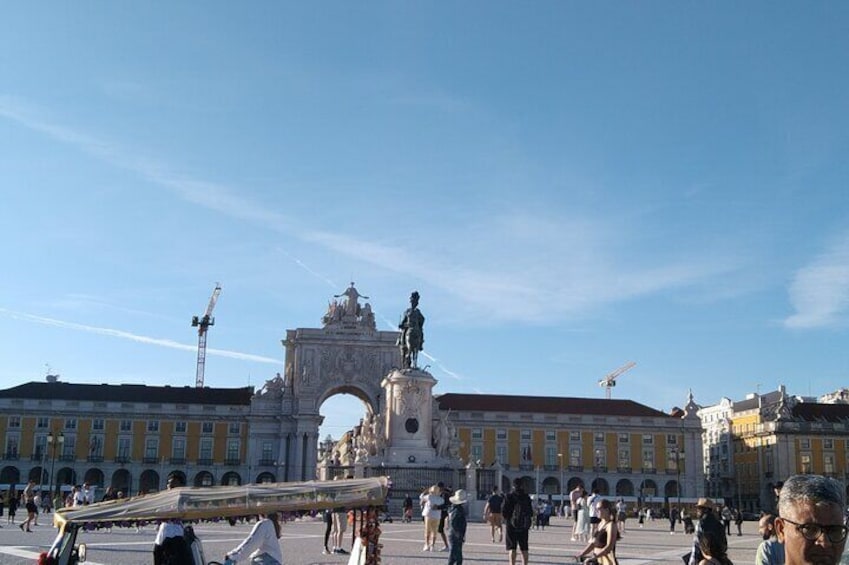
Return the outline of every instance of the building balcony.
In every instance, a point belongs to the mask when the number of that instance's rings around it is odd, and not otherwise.
[[[125,456],[118,456],[114,458],[114,463],[118,464],[123,465],[130,463],[131,459],[129,457]]]
[[[154,456],[152,457],[147,457],[147,456],[142,459],[143,464],[152,465],[150,464],[155,464],[159,462],[158,458]]]
[[[258,466],[263,466],[272,467],[276,466],[276,460],[270,459],[260,459],[258,462]]]
[[[101,463],[104,461],[104,457],[101,455],[92,455],[87,458],[88,463]]]
[[[185,465],[186,463],[186,458],[184,457],[171,457],[168,462],[172,465]]]
[[[36,453],[31,455],[30,460],[33,461],[40,461],[45,458],[45,454],[43,454]]]
[[[225,465],[232,466],[238,466],[242,463],[240,458],[228,458],[226,459],[225,460]]]
[[[550,464],[548,465],[544,465],[543,469],[546,471],[558,471],[559,469],[558,465]]]
[[[581,466],[573,465],[569,465],[567,468],[568,471],[573,472],[583,472],[584,468]]]
[[[211,466],[213,463],[213,459],[209,458],[201,458],[197,459],[196,464],[200,466]]]
[[[592,470],[596,473],[605,473],[609,470],[607,466],[594,466]]]
[[[640,471],[644,474],[655,474],[657,473],[657,469],[653,467],[643,467]]]
[[[76,456],[72,454],[63,454],[58,457],[58,461],[65,462],[75,462],[76,460]]]
[[[630,467],[617,467],[617,472],[619,473],[623,473],[628,474],[632,473],[632,468]]]
[[[533,471],[535,468],[533,464],[520,464],[519,466],[519,470],[522,471]]]
[[[20,455],[16,452],[5,452],[3,456],[4,460],[18,460]]]
[[[667,468],[665,469],[665,473],[668,474],[675,475],[679,473],[679,470],[673,467],[674,468]]]

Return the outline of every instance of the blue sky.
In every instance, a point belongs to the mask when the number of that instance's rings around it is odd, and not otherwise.
[[[784,385],[794,394],[821,394],[849,384],[849,73],[849,5],[842,3],[551,2],[175,3],[48,3],[6,5],[0,28],[0,258],[0,387],[44,378],[46,363],[66,381],[194,385],[196,340],[190,317],[202,313],[216,280],[224,286],[210,338],[205,381],[210,386],[260,385],[282,367],[281,339],[287,328],[316,327],[329,299],[354,280],[376,310],[381,329],[391,329],[416,288],[426,317],[426,352],[440,391],[601,397],[598,379],[629,360],[638,362],[613,392],[663,410],[685,403],[689,388],[702,405]],[[332,399],[324,406],[331,434],[352,423],[358,404]]]

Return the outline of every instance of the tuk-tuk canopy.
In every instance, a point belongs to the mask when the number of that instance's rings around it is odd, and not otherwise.
[[[342,507],[347,509],[383,505],[388,491],[388,479],[383,477],[364,479],[255,484],[236,486],[221,486],[194,488],[188,487],[174,488],[156,493],[125,499],[107,501],[89,505],[58,509],[54,514],[54,523],[58,526],[68,523],[117,523],[177,519],[189,521],[248,516],[275,511],[282,512],[313,511]]]

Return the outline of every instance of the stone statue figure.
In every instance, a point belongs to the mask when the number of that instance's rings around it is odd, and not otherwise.
[[[334,295],[334,298],[346,297],[345,308],[345,315],[350,316],[359,316],[360,312],[360,308],[358,300],[360,298],[369,299],[369,297],[360,294],[355,287],[353,282],[351,282],[350,287],[345,290],[341,295]]]
[[[423,329],[425,318],[418,308],[419,298],[419,293],[415,290],[410,297],[410,306],[403,315],[399,327],[401,334],[398,340],[402,357],[402,368],[417,368],[417,360],[418,352],[422,350],[424,341]]]
[[[451,428],[447,416],[439,412],[439,419],[433,429],[433,439],[437,457],[445,458],[450,456],[449,452],[451,437]]]
[[[375,455],[381,455],[385,449],[386,445],[386,441],[383,416],[378,412],[373,416],[372,425],[372,439],[375,450]]]

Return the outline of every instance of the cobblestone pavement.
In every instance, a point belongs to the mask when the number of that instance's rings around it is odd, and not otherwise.
[[[617,555],[622,565],[682,565],[681,555],[689,549],[693,537],[683,534],[680,527],[675,535],[669,535],[667,520],[659,520],[638,528],[635,520],[628,520],[625,536],[618,544]],[[155,530],[151,525],[136,534],[134,529],[115,529],[110,533],[105,531],[81,534],[81,540],[87,544],[89,565],[148,565],[152,563],[151,551]],[[447,562],[447,553],[422,551],[422,523],[403,524],[396,522],[383,525],[383,565],[427,565]],[[318,565],[347,564],[347,556],[321,554],[324,524],[316,521],[287,523],[282,540],[286,565]],[[549,527],[542,531],[532,530],[530,536],[530,564],[550,565],[574,563],[573,557],[581,548],[580,544],[570,541],[572,521],[555,518]],[[36,562],[39,552],[47,549],[56,534],[51,526],[38,526],[33,533],[24,533],[16,526],[4,522],[0,531],[0,565],[31,565]],[[196,526],[195,530],[202,540],[207,560],[221,560],[226,551],[236,546],[246,535],[251,526],[204,523]],[[464,548],[464,562],[506,564],[506,555],[502,545],[490,543],[488,527],[480,523],[471,523]],[[742,536],[732,535],[729,539],[729,556],[736,565],[752,565],[759,540],[756,522],[744,522]]]

